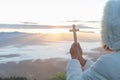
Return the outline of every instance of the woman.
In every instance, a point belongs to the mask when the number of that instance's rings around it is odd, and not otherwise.
[[[82,56],[82,50],[78,42],[77,44],[73,43],[73,45],[71,47],[70,51],[72,59],[68,64],[67,67],[67,80],[120,80],[120,0],[111,0],[109,1],[108,1],[105,7],[104,14],[102,22],[102,29],[101,34],[102,32],[102,42],[104,46],[104,48],[107,52],[108,53],[113,53],[111,54],[107,54],[101,57],[93,64],[94,63],[90,60],[85,60]]]

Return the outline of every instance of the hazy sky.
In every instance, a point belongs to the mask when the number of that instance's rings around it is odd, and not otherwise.
[[[0,23],[17,23],[26,21],[31,22],[38,22],[40,24],[58,24],[58,22],[62,22],[68,20],[101,20],[103,8],[107,0],[0,0]]]

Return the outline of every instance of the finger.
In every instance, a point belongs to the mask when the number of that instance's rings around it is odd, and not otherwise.
[[[82,49],[81,48],[81,47],[79,43],[77,44],[78,48]]]
[[[79,53],[82,55],[82,49],[79,43],[78,44]]]
[[[78,48],[78,43],[74,43],[73,46],[74,48]]]
[[[73,53],[74,45],[74,43],[73,43],[70,49],[70,53]]]
[[[70,53],[73,54],[75,54],[77,50],[76,45],[77,44],[73,43],[70,49]]]
[[[71,47],[72,48],[74,48],[75,47],[75,43],[73,43]]]

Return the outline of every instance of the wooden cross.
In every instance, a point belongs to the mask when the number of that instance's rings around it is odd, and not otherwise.
[[[76,32],[80,30],[75,28],[77,27],[75,25],[74,23],[72,27],[74,28],[69,30],[71,31],[69,32],[73,32],[74,42],[77,43],[77,36]]]

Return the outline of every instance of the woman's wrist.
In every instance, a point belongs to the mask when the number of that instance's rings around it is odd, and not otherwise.
[[[79,57],[78,59],[80,63],[82,66],[82,67],[85,66],[87,59],[86,61],[83,57]]]

